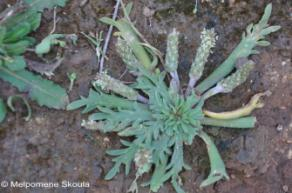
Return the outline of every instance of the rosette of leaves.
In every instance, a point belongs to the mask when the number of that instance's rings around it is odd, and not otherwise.
[[[138,48],[137,45],[144,45],[138,42],[137,35],[131,39],[131,33],[136,33],[130,24],[122,25],[130,20],[116,21],[115,25],[121,34],[116,45],[117,51],[128,68],[137,77],[135,83],[127,86],[120,81],[111,77],[105,73],[98,74],[88,97],[83,97],[79,100],[73,102],[68,106],[69,110],[84,107],[83,113],[91,113],[89,120],[82,123],[83,126],[101,131],[105,133],[115,132],[122,137],[127,137],[128,140],[121,140],[122,148],[106,152],[113,157],[114,165],[104,178],[108,180],[112,179],[124,165],[126,176],[130,171],[133,162],[136,170],[136,177],[128,191],[137,192],[138,188],[137,179],[145,173],[153,172],[148,182],[142,184],[149,185],[151,191],[156,192],[169,179],[177,193],[183,193],[182,182],[180,175],[181,171],[191,169],[184,159],[184,146],[192,144],[195,136],[200,138],[205,142],[210,162],[210,173],[200,186],[204,187],[212,184],[221,179],[229,179],[224,163],[213,141],[204,130],[204,125],[235,128],[253,128],[256,121],[255,117],[247,115],[234,119],[216,119],[206,116],[202,110],[205,100],[216,94],[230,92],[245,81],[248,77],[255,64],[252,60],[247,60],[232,73],[230,73],[235,67],[235,61],[243,57],[247,57],[251,54],[255,54],[254,47],[269,45],[263,40],[264,36],[279,29],[278,25],[268,27],[267,22],[271,13],[271,3],[266,8],[263,16],[259,23],[247,28],[247,34],[223,64],[197,86],[196,82],[201,77],[206,61],[217,38],[214,29],[204,29],[201,36],[202,41],[194,59],[190,73],[190,81],[187,92],[182,88],[177,75],[178,57],[178,34],[175,29],[167,38],[167,51],[164,65],[165,71],[161,71],[148,64],[152,64],[148,46]],[[140,61],[144,57],[148,57],[147,63]],[[128,40],[135,41],[135,45],[130,44]],[[147,53],[141,57],[140,53]]]
[[[48,2],[36,0],[25,0],[24,3],[27,9],[15,13],[12,5],[12,14],[1,20],[0,18],[0,79],[10,83],[22,92],[27,92],[30,98],[36,101],[39,105],[57,109],[64,109],[68,103],[68,98],[65,90],[51,81],[44,79],[40,76],[34,74],[26,69],[26,62],[23,56],[27,49],[35,44],[36,40],[28,35],[40,26],[42,11],[45,8],[50,8],[58,5],[63,6],[66,1],[65,0],[51,1]],[[0,123],[4,118],[6,113],[6,109],[2,100],[1,99],[0,118]]]

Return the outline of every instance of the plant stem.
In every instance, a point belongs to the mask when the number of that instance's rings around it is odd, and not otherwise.
[[[248,116],[250,117],[237,118],[239,119],[222,120],[210,118],[204,117],[201,122],[204,125],[217,126],[221,127],[236,128],[252,128],[254,127],[256,122],[256,118],[253,116]]]
[[[223,87],[222,87],[219,85],[218,85],[214,87],[209,90],[205,93],[203,94],[202,98],[205,100],[211,97],[212,96],[217,94],[223,92]]]
[[[232,53],[220,66],[216,68],[214,72],[210,75],[202,82],[196,87],[196,89],[199,93],[203,93],[204,92],[220,80],[232,71],[234,67],[236,59],[237,59],[237,52],[240,52],[239,47],[240,49],[242,44],[239,44],[235,50]]]
[[[109,43],[112,33],[113,29],[113,25],[110,25],[105,41],[103,48],[102,55],[99,65],[99,71],[100,73],[103,72],[103,68],[106,54],[108,47]],[[119,5],[120,7],[121,0],[117,0],[114,11],[112,19],[115,20],[116,20],[118,13]]]
[[[194,86],[196,83],[198,79],[199,78],[190,77],[187,88],[185,92],[185,96],[187,96],[191,94],[191,92],[194,87]]]
[[[126,41],[132,49],[134,54],[144,67],[149,70],[153,70],[154,68],[155,67],[150,58],[149,55],[146,50],[143,46],[138,37],[136,33],[133,29],[130,23],[125,19],[122,19],[117,22],[117,27],[121,33],[121,35]]]
[[[176,85],[176,90],[179,91],[180,87],[180,82],[179,77],[177,71],[173,71],[175,72],[170,72],[170,74],[172,78],[172,79],[175,83],[176,84],[175,87]]]
[[[137,97],[137,101],[147,104],[148,104],[149,100],[143,96],[139,94]]]

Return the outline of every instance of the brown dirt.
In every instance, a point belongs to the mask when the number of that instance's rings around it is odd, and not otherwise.
[[[208,173],[208,159],[204,149],[199,149],[201,142],[195,141],[191,146],[186,148],[186,157],[193,170],[182,172],[185,190],[192,193],[271,193],[292,192],[292,83],[291,47],[292,35],[291,29],[292,15],[292,8],[291,1],[285,0],[273,0],[273,11],[270,23],[283,26],[281,30],[267,38],[273,44],[265,48],[260,48],[261,54],[253,57],[257,65],[248,82],[236,89],[233,93],[214,97],[208,101],[207,108],[214,110],[229,110],[246,103],[253,94],[269,89],[273,94],[265,100],[265,107],[255,112],[258,122],[255,129],[237,131],[218,129],[207,129],[215,138],[231,178],[229,181],[221,181],[210,187],[200,190],[197,185]],[[0,180],[14,180],[31,182],[40,181],[48,182],[75,181],[85,181],[90,183],[90,188],[22,189],[0,189],[0,193],[13,192],[33,193],[35,192],[78,193],[125,193],[134,177],[134,171],[127,177],[121,173],[110,182],[102,179],[111,166],[111,158],[105,155],[105,150],[118,144],[119,138],[115,135],[106,135],[96,132],[85,130],[80,127],[81,120],[87,115],[81,115],[79,111],[70,112],[53,110],[38,106],[32,102],[33,116],[31,120],[26,123],[21,117],[21,112],[16,114],[9,113],[5,123],[0,126]],[[200,31],[206,26],[214,26],[219,35],[219,39],[214,53],[210,58],[206,75],[216,66],[222,62],[239,41],[243,30],[251,22],[256,22],[260,17],[266,4],[271,1],[264,0],[250,1],[229,1],[233,4],[223,3],[200,3],[197,16],[191,14],[194,1],[154,0],[147,1],[139,0],[134,2],[134,9],[132,15],[138,28],[155,47],[164,52],[166,33],[175,27],[181,32],[180,57],[181,65],[179,71],[183,74],[182,79],[187,81],[186,71],[200,42],[199,37]],[[72,102],[81,95],[87,95],[90,83],[97,71],[97,61],[93,50],[86,40],[78,33],[100,30],[107,30],[106,26],[97,21],[99,17],[110,16],[114,5],[114,0],[90,0],[82,7],[79,0],[72,0],[64,9],[58,9],[59,21],[55,32],[62,33],[77,33],[80,39],[77,46],[70,46],[66,51],[66,58],[62,65],[55,71],[55,76],[51,79],[67,88],[69,84],[66,72],[77,72],[78,78],[73,90],[69,95]],[[108,57],[111,59],[105,62],[107,71],[117,78],[126,70],[114,50],[114,37],[110,45]],[[46,11],[40,28],[34,35],[39,39],[45,37],[52,28],[52,11]],[[0,95],[5,97],[19,92],[6,83],[0,80]],[[169,183],[160,189],[158,193],[175,193]],[[141,14],[145,6],[155,11],[153,16],[145,17]],[[5,0],[0,2],[0,7],[4,8],[7,3],[14,2]],[[142,193],[148,193],[147,189],[140,188]],[[124,76],[121,80],[128,80],[128,76]]]

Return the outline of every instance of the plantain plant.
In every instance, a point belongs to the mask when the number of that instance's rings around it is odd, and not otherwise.
[[[27,49],[35,44],[36,40],[32,37],[28,36],[31,32],[35,31],[40,25],[41,20],[42,10],[46,8],[50,8],[57,5],[64,6],[66,0],[53,1],[47,2],[36,0],[24,0],[25,9],[17,13],[14,13],[15,10],[9,12],[6,17],[0,20],[0,79],[8,82],[15,86],[19,91],[28,93],[30,98],[36,101],[40,106],[44,105],[51,108],[60,109],[64,108],[67,104],[68,98],[65,90],[52,82],[32,73],[26,69],[26,62],[23,56]],[[6,109],[2,99],[0,99],[0,123],[4,120],[6,113]]]
[[[125,174],[128,175],[133,162],[137,175],[128,191],[138,192],[137,180],[144,174],[152,172],[151,179],[141,185],[149,185],[151,191],[156,192],[169,179],[176,192],[183,193],[182,184],[180,173],[184,170],[192,169],[184,160],[184,146],[191,144],[196,136],[200,138],[205,142],[210,162],[210,172],[206,179],[201,183],[200,187],[208,186],[222,179],[229,179],[224,163],[212,139],[204,130],[205,125],[234,128],[251,128],[255,126],[256,118],[249,115],[254,108],[262,107],[258,100],[261,95],[257,95],[246,107],[227,113],[213,113],[203,109],[205,100],[218,93],[228,93],[241,84],[247,79],[255,64],[252,60],[247,60],[248,56],[259,53],[253,48],[257,46],[268,46],[269,42],[264,40],[265,36],[278,30],[280,26],[269,26],[268,22],[272,7],[270,3],[266,8],[263,16],[257,24],[250,24],[242,36],[242,40],[225,61],[208,77],[197,85],[197,81],[202,77],[205,64],[217,39],[214,29],[204,29],[201,34],[201,44],[192,63],[189,74],[190,80],[186,89],[181,86],[177,72],[178,64],[178,47],[179,33],[174,29],[168,36],[164,67],[164,71],[158,70],[156,58],[153,54],[153,47],[141,40],[140,35],[129,19],[127,8],[123,7],[125,17],[117,21],[102,17],[102,21],[117,27],[119,36],[116,43],[117,52],[130,71],[136,78],[135,84],[127,85],[105,73],[98,73],[95,79],[92,83],[93,87],[90,91],[88,97],[83,97],[79,100],[72,102],[67,109],[71,110],[84,107],[83,113],[91,113],[88,121],[83,121],[82,126],[104,132],[116,132],[119,136],[127,138],[121,140],[122,149],[108,150],[107,154],[113,157],[114,165],[104,178],[110,180],[120,172],[121,166],[125,166]],[[236,67],[235,64],[239,59],[242,65]],[[230,72],[236,68],[235,72]]]

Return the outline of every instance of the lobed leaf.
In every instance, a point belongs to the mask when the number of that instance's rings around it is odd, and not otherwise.
[[[83,97],[80,99],[71,103],[67,106],[67,110],[74,110],[79,108],[84,107],[82,113],[87,113],[99,107],[116,108],[128,109],[132,109],[132,104],[130,100],[125,99],[118,97],[117,96],[103,93],[100,91],[96,91],[92,89],[90,89],[89,94],[87,98]]]

